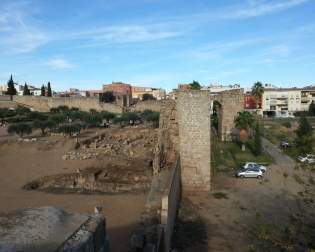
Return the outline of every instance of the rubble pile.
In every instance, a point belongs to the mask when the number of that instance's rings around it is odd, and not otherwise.
[[[126,129],[122,131],[117,132],[113,132],[89,139],[80,144],[80,146],[77,150],[71,151],[62,157],[65,160],[72,160],[77,159],[81,160],[97,158],[97,157],[104,158],[104,157],[112,159],[119,156],[120,159],[132,160],[144,157],[153,157],[154,150],[155,144],[157,140],[157,130],[148,128],[144,128],[142,129]]]

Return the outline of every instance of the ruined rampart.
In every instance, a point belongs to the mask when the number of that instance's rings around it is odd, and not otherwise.
[[[42,112],[46,112],[53,108],[60,106],[76,107],[83,111],[88,111],[92,109],[98,111],[102,111],[104,110],[115,113],[120,113],[124,110],[122,107],[115,104],[105,103],[100,103],[98,98],[90,97],[48,97],[26,96],[14,96],[13,99],[17,104],[22,105],[33,108],[34,110]]]
[[[181,168],[182,186],[184,190],[191,191],[210,191],[210,155],[211,157],[210,148],[210,104],[209,93],[206,91],[188,91],[186,92],[180,92],[177,101],[177,114],[179,129],[179,148],[181,163]]]
[[[150,110],[158,112],[162,111],[161,110],[164,106],[164,104],[169,102],[169,100],[150,100],[146,101],[140,101],[130,107],[130,111],[142,112],[145,110]]]

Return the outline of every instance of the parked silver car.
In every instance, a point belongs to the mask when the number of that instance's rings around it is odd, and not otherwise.
[[[297,158],[300,162],[305,163],[310,163],[308,164],[315,163],[315,155],[309,154],[305,154],[307,155],[301,155],[297,157],[299,158]]]
[[[236,172],[235,176],[241,178],[246,178],[244,177],[250,178],[254,178],[261,179],[263,177],[263,173],[262,170],[256,167],[254,168],[243,169]]]
[[[243,167],[243,169],[258,168],[264,173],[266,172],[267,168],[265,166],[252,162],[247,162]]]

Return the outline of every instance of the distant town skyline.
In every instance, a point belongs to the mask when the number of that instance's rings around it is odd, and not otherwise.
[[[69,88],[88,89],[99,89],[103,84],[115,81],[120,81],[140,86],[164,87],[167,91],[177,87],[177,83],[185,83],[196,80],[203,84],[218,83],[225,85],[238,83],[247,88],[257,81],[283,87],[300,87],[315,84],[315,43],[315,0],[232,0],[212,1],[198,0],[186,2],[175,0],[137,0],[93,1],[73,0],[64,1],[58,0],[1,0],[0,7],[0,84],[6,84],[11,74],[19,84],[28,83],[39,86],[50,81],[56,91],[68,90]]]

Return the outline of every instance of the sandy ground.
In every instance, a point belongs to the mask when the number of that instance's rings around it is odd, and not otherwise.
[[[301,213],[306,214],[307,212],[311,215],[315,209],[314,204],[309,205],[305,205],[300,195],[306,188],[310,196],[314,197],[315,186],[308,183],[310,177],[315,177],[314,172],[294,169],[295,162],[281,153],[275,146],[271,145],[268,141],[264,141],[265,149],[272,155],[275,160],[276,164],[271,165],[262,180],[254,179],[237,179],[226,174],[220,174],[214,177],[212,182],[213,184],[211,194],[208,193],[188,196],[188,199],[194,204],[195,208],[205,221],[208,231],[208,242],[203,246],[188,248],[186,251],[265,251],[260,249],[250,250],[255,242],[250,238],[252,229],[260,223],[271,223],[279,227],[285,227],[289,222],[290,217]],[[218,199],[212,195],[216,192],[223,192],[227,198]],[[299,184],[293,176],[298,175],[304,182]]]
[[[139,219],[141,213],[144,209],[145,199],[145,194],[96,195],[62,194],[52,194],[36,191],[25,191],[21,189],[24,184],[42,176],[62,173],[73,172],[79,168],[83,168],[99,164],[97,160],[62,160],[62,155],[67,151],[74,147],[74,140],[67,141],[61,136],[39,138],[38,142],[30,143],[6,142],[8,139],[13,140],[17,137],[7,136],[2,128],[0,131],[0,152],[0,212],[27,207],[52,206],[65,209],[67,211],[83,213],[94,213],[94,206],[102,206],[104,215],[107,222],[107,229],[110,240],[111,251],[127,251],[130,233]]]

